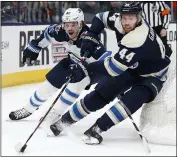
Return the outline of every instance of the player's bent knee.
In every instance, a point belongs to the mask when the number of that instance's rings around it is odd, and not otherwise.
[[[154,100],[157,95],[158,95],[161,90],[163,86],[163,83],[165,82],[163,82],[158,79],[153,77],[150,77],[146,79],[143,81],[142,81],[140,85],[141,85],[148,89],[151,94],[151,97],[147,103],[148,103]]]
[[[96,111],[102,108],[107,104],[109,103],[109,101],[103,98],[98,92],[94,90],[95,91],[93,91],[85,96],[84,101],[85,106],[88,110],[92,112],[95,111]]]
[[[62,86],[67,80],[67,78],[65,77],[69,76],[69,68],[70,62],[68,58],[64,59],[61,61],[52,69],[46,74],[46,78],[54,87],[58,88],[58,89],[62,87]]]
[[[47,98],[51,96],[56,92],[57,92],[58,88],[54,87],[51,83],[46,80],[46,81],[43,82],[37,91],[36,91],[38,95],[44,99],[45,98]]]
[[[121,100],[128,108],[132,114],[138,110],[144,103],[146,103],[152,99],[152,95],[150,89],[143,85],[135,85],[137,86],[133,86],[130,90],[125,93],[121,99]]]

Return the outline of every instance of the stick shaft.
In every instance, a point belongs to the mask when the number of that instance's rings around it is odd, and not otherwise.
[[[55,99],[50,107],[44,116],[40,121],[38,125],[36,126],[35,130],[34,130],[26,141],[25,144],[27,144],[27,143],[31,138],[39,127],[46,117],[53,107],[63,92],[64,91],[71,80],[70,76],[68,80],[69,81],[67,81],[62,89],[58,95]]]
[[[119,101],[119,104],[123,107],[126,112],[128,116],[131,120],[131,121],[135,128],[138,134],[142,140],[145,147],[148,153],[150,153],[151,152],[149,147],[148,144],[147,140],[146,139],[142,134],[140,130],[133,119],[131,115],[132,115],[130,111],[125,104],[121,101]]]

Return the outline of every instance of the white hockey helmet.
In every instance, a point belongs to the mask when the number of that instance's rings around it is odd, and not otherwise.
[[[79,27],[81,27],[82,20],[83,22],[84,20],[84,15],[83,11],[79,8],[68,8],[64,13],[62,17],[62,21],[63,23],[66,22],[78,22]]]

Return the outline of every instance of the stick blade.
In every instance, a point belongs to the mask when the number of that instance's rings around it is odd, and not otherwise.
[[[150,154],[151,152],[151,151],[148,144],[147,140],[143,137],[143,139],[142,137],[143,143],[146,148],[147,153]]]
[[[27,144],[22,145],[22,143],[20,142],[15,145],[15,149],[18,153],[19,152],[23,153],[25,150],[27,146]]]

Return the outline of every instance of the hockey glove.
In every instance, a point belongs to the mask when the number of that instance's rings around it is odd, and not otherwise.
[[[39,53],[41,49],[42,48],[37,47],[39,46],[33,46],[35,45],[31,42],[30,42],[28,47],[24,50],[23,55],[23,60],[22,58],[23,64],[27,63],[25,64],[32,64],[30,65],[34,64],[34,61],[36,61],[39,55]]]
[[[94,34],[95,33],[89,32],[85,32],[87,33],[83,35],[80,37],[84,40],[82,40],[81,49],[80,54],[81,52],[81,57],[85,57],[90,58],[93,54],[94,53],[95,53],[96,48],[100,45],[100,41],[99,37]]]
[[[79,67],[81,66],[77,64],[71,64],[70,67],[69,72],[72,76],[71,84],[72,83],[74,83],[79,82],[86,77],[86,73],[84,72],[83,68]],[[86,70],[87,65],[86,61],[84,64],[85,70]]]

